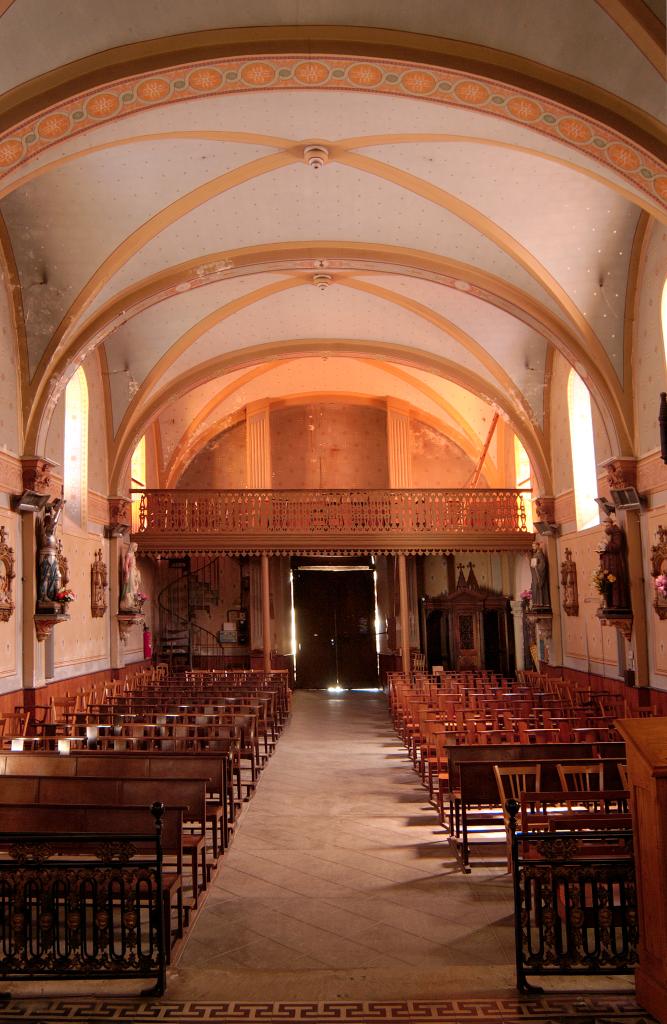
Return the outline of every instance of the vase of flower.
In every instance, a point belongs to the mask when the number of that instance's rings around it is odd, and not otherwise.
[[[66,614],[70,603],[74,601],[76,596],[72,590],[68,588],[60,588],[55,595],[55,601],[60,605],[61,613]]]
[[[601,609],[610,609],[613,604],[613,586],[616,581],[616,576],[600,566],[595,571],[592,576],[592,582],[595,588],[600,595],[601,599]]]

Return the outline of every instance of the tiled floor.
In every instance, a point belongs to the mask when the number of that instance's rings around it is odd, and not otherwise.
[[[512,982],[512,911],[510,883],[501,870],[479,872],[467,877],[457,873],[444,836],[391,729],[384,696],[373,692],[338,694],[298,692],[292,720],[243,819],[205,909],[194,928],[169,991],[204,996],[210,972],[239,972],[231,981],[235,998],[247,997],[265,972],[286,972],[279,980],[280,998],[352,996],[400,997],[423,995],[424,975],[443,971],[492,972],[496,986],[509,987]]]
[[[646,1020],[633,1001],[631,982],[617,979],[594,994],[565,1000],[559,992],[546,999],[519,999],[514,988],[512,892],[500,848],[499,867],[476,867],[468,877],[458,871],[434,812],[391,728],[384,695],[376,693],[296,693],[293,716],[241,820],[240,827],[178,964],[170,970],[167,998],[129,1005],[99,989],[94,998],[13,1003],[0,1013],[0,1020],[258,1020],[453,1021],[457,1020],[574,1022]]]

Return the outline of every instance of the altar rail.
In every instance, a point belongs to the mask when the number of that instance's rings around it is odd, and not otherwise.
[[[143,550],[176,549],[187,540],[189,550],[269,551],[330,550],[427,552],[465,547],[482,550],[527,549],[532,535],[527,531],[525,501],[529,491],[510,489],[282,490],[148,490],[132,493],[140,495],[134,529]]]

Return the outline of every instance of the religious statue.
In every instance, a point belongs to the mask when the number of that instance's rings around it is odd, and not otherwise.
[[[108,578],[107,567],[103,559],[102,549],[98,549],[94,555],[94,560],[91,566],[91,613],[93,617],[102,617],[107,609],[106,597],[105,593],[108,583]]]
[[[60,553],[56,539],[55,533],[65,502],[61,497],[46,506],[41,524],[41,539],[38,563],[38,606],[45,606],[51,610],[53,605],[57,603],[57,596],[63,586],[60,568]]]
[[[543,549],[538,542],[534,541],[532,548],[532,554],[530,562],[531,574],[531,582],[532,608],[550,608],[550,601],[548,571],[548,563]]]
[[[601,592],[605,599],[607,608],[611,610],[628,610],[630,606],[630,599],[627,563],[627,549],[625,535],[616,522],[609,519],[605,525],[605,539],[598,549],[600,561],[600,567],[596,574],[601,580],[604,588]]]
[[[579,612],[577,572],[577,567],[572,558],[572,550],[566,547],[565,552],[565,559],[561,564],[561,576],[563,609],[567,615],[573,616],[577,616]]]
[[[141,576],[136,563],[136,553],[138,546],[133,540],[129,545],[122,562],[122,577],[119,607],[121,612],[128,612],[135,613],[140,612],[143,601],[141,593]]]

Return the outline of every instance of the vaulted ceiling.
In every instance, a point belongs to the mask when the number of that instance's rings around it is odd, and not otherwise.
[[[460,441],[482,448],[490,404],[502,412],[522,439],[544,487],[550,474],[546,395],[553,351],[561,351],[584,377],[601,409],[612,449],[632,452],[627,315],[634,284],[633,254],[650,217],[665,221],[664,81],[656,65],[656,3],[642,27],[617,16],[624,3],[530,0],[348,2],[344,0],[223,5],[213,0],[114,0],[103,5],[35,0],[0,1],[0,129],[0,225],[24,320],[24,412],[27,450],[39,453],[55,401],[75,367],[98,347],[107,384],[112,486],[121,487],[130,449],[151,422],[164,431],[164,479],[249,400],[287,394],[408,395]]]

